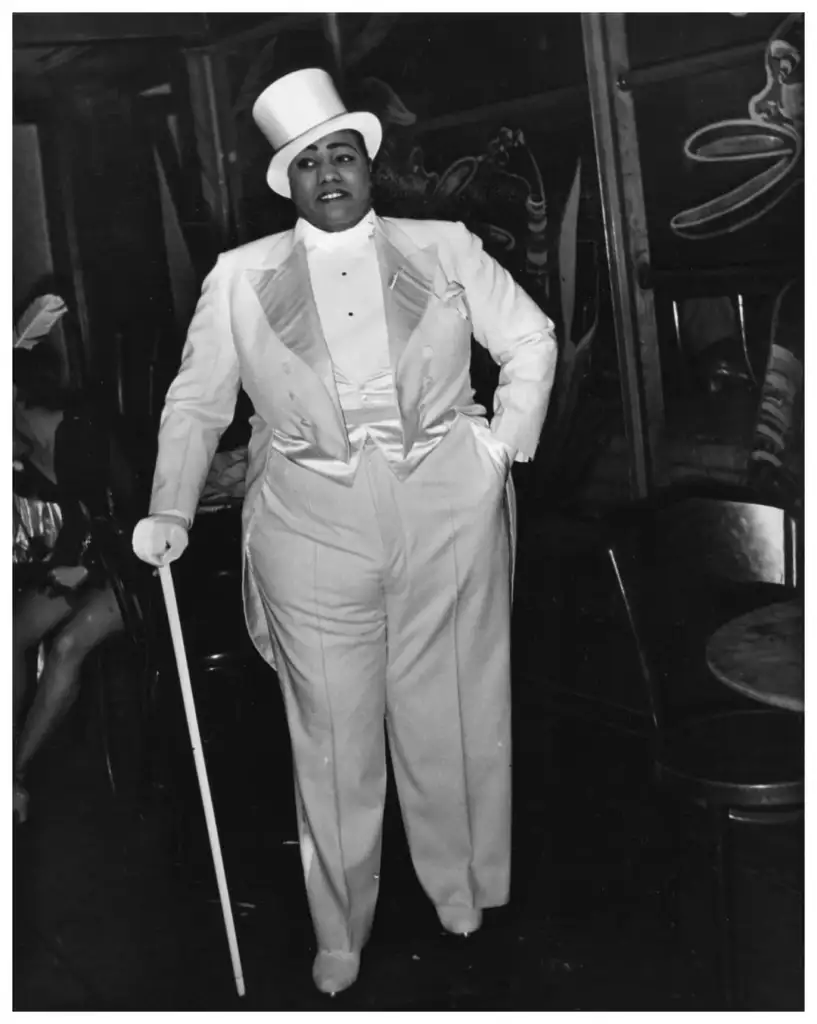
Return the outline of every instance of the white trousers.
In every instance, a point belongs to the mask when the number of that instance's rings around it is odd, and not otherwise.
[[[506,904],[509,894],[511,796],[510,673],[510,559],[505,494],[509,463],[476,434],[487,429],[461,417],[439,445],[405,482],[398,481],[377,448],[367,447],[351,488],[272,454],[249,541],[249,555],[273,641],[292,743],[301,851],[309,903],[319,949],[359,951],[369,935],[377,899],[386,778],[385,725],[412,861],[423,888],[436,906],[485,907]]]

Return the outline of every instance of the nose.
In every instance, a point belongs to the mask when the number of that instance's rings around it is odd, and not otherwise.
[[[320,178],[321,182],[340,181],[340,175],[336,168],[331,163],[327,163],[322,166]]]

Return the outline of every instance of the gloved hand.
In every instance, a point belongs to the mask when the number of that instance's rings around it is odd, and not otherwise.
[[[132,546],[135,553],[140,559],[152,565],[161,567],[169,564],[179,558],[188,545],[188,531],[181,519],[175,516],[156,514],[140,520],[134,529],[132,540]]]

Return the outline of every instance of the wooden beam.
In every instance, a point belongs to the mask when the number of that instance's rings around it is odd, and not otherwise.
[[[629,70],[624,14],[582,14],[582,28],[607,250],[626,437],[630,455],[632,497],[646,498],[660,478],[659,449],[663,437],[664,415],[663,390],[653,293],[639,284],[639,274],[648,272],[650,257],[633,96],[623,85]]]
[[[587,85],[577,85],[556,89],[447,114],[417,122],[412,128],[413,133],[419,134],[442,130],[467,124],[506,119],[510,116],[517,117],[550,109],[563,107],[586,96],[587,92]]]
[[[201,282],[211,267],[214,256],[212,252],[212,224],[206,217],[199,191],[184,173],[168,123],[167,109],[155,100],[140,98],[140,112],[149,126],[152,140],[178,220],[180,230],[188,250],[192,266]]]
[[[694,78],[706,73],[723,70],[738,65],[755,61],[764,54],[768,40],[761,41],[728,47],[706,52],[633,67],[627,72],[622,84],[629,88],[635,88],[679,78]]]
[[[56,280],[66,282],[67,288],[63,295],[75,318],[79,337],[68,337],[67,349],[71,378],[85,385],[93,355],[91,326],[87,291],[82,270],[78,232],[76,199],[71,167],[72,147],[76,144],[64,98],[53,94],[49,102],[47,120],[38,127],[41,149],[49,232]]]
[[[174,37],[189,40],[203,40],[209,31],[205,14],[110,13],[84,14],[67,13],[63,14],[13,14],[13,46],[20,47],[54,45],[69,45],[96,42],[133,40]]]
[[[641,288],[666,289],[674,297],[709,293],[714,290],[718,294],[723,294],[723,289],[734,292],[749,287],[757,291],[776,293],[785,282],[802,274],[802,263],[792,262],[721,264],[709,267],[673,266],[662,267],[653,265],[641,267],[638,276]]]
[[[230,188],[229,135],[232,130],[230,114],[226,106],[228,100],[223,53],[206,48],[186,51],[184,55],[186,60],[190,103],[201,175],[202,196],[210,215],[218,252],[236,243],[236,228]]]
[[[300,14],[286,14],[273,16],[261,23],[244,30],[234,32],[212,43],[212,48],[222,53],[226,53],[239,48],[249,42],[260,40],[286,30],[288,31],[318,24],[325,15],[318,13],[304,13]]]

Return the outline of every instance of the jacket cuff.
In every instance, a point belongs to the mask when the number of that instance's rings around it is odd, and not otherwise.
[[[152,517],[161,515],[177,517],[185,522],[188,529],[191,527],[192,521],[190,517],[180,510],[174,509],[162,509],[160,510],[153,510],[148,514]]]

